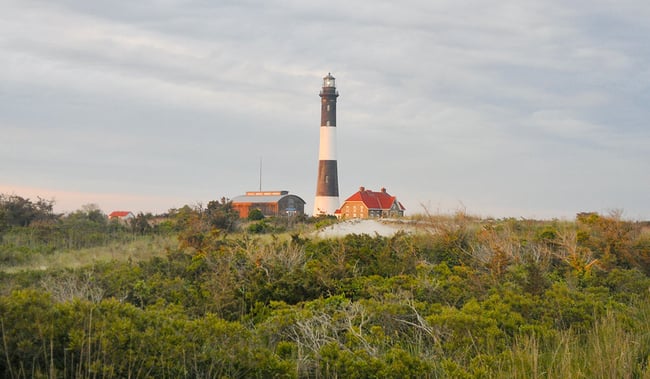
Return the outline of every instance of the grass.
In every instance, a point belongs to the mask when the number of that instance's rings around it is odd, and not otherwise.
[[[31,256],[28,262],[10,266],[0,265],[0,271],[7,273],[14,273],[25,271],[76,268],[90,266],[97,263],[115,261],[119,262],[130,261],[144,261],[156,256],[164,256],[169,248],[175,248],[179,245],[175,235],[155,236],[138,236],[129,242],[114,242],[104,246],[69,250],[57,250],[49,254],[35,254]]]
[[[520,378],[631,378],[650,378],[650,371],[647,366],[650,352],[650,306],[639,303],[638,314],[630,316],[635,319],[633,323],[637,328],[631,329],[626,321],[609,312],[593,326],[592,330],[585,335],[570,330],[562,332],[546,341],[542,341],[538,336],[523,336],[517,339],[512,349],[506,356],[507,365],[499,373],[499,377]]]

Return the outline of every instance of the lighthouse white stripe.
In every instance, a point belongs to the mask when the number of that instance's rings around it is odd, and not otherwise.
[[[319,160],[336,160],[336,127],[320,126],[320,137],[319,156]]]
[[[339,207],[339,197],[323,196],[316,196],[313,215],[316,216],[320,214],[326,214],[333,215]]]

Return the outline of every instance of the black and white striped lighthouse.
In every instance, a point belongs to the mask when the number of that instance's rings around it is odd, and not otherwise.
[[[323,80],[323,85],[320,93],[321,101],[321,118],[318,173],[317,187],[313,215],[315,216],[324,214],[329,215],[333,215],[339,206],[339,195],[337,165],[336,154],[336,106],[338,94],[335,84],[335,78],[329,73]]]

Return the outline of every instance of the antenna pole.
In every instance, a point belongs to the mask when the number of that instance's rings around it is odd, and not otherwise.
[[[262,189],[262,157],[260,157],[259,178],[259,190],[261,193]]]

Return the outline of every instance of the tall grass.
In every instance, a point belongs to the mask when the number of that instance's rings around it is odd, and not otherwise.
[[[604,379],[615,378],[650,378],[650,370],[647,365],[650,354],[650,304],[640,303],[636,309],[636,314],[623,316],[610,311],[594,324],[593,328],[585,334],[570,330],[561,332],[554,336],[545,339],[535,335],[527,335],[519,337],[505,357],[504,363],[498,373],[498,377],[529,379],[542,378],[600,378]]]
[[[130,242],[117,241],[101,246],[78,249],[58,249],[52,252],[44,253],[31,253],[29,259],[19,261],[15,264],[0,264],[0,271],[7,273],[14,273],[22,271],[76,268],[90,266],[96,263],[115,261],[121,262],[128,261],[144,261],[156,256],[165,256],[168,250],[178,247],[178,242],[175,235],[148,235],[134,237]]]

